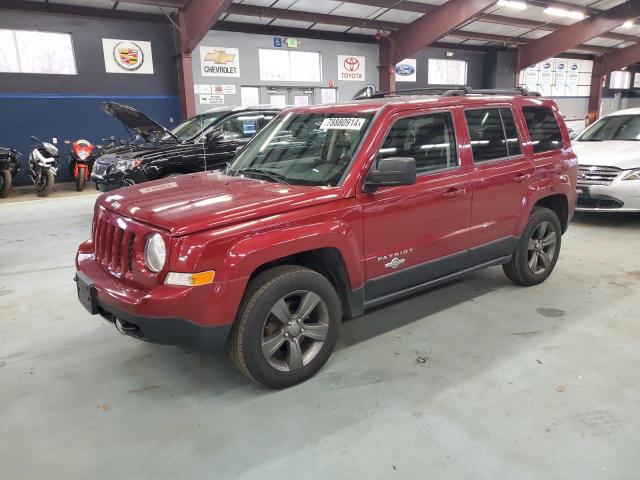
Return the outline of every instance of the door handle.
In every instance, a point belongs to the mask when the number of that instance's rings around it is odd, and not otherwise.
[[[451,188],[442,194],[443,199],[444,198],[449,199],[451,198],[455,198],[462,195],[466,193],[466,189],[456,188]]]
[[[528,180],[532,177],[532,174],[530,173],[520,173],[514,177],[514,180],[517,182],[522,182]]]

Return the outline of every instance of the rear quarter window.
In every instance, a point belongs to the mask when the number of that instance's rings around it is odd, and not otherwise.
[[[534,153],[538,153],[560,149],[563,145],[562,134],[556,118],[551,108],[545,107],[532,107],[523,107],[523,113],[529,132]]]

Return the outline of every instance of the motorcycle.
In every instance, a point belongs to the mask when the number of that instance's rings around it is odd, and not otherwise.
[[[30,136],[31,139],[37,142],[33,147],[29,157],[29,174],[35,186],[37,195],[41,197],[47,196],[51,191],[54,185],[56,175],[59,161],[59,155],[58,148],[54,145],[50,143],[41,141],[36,136]]]
[[[20,164],[21,154],[12,148],[0,147],[0,198],[6,198],[9,194],[11,190],[13,179],[20,171]]]
[[[70,174],[74,177],[77,191],[82,191],[84,187],[85,182],[89,180],[94,161],[96,157],[94,154],[95,148],[93,144],[87,140],[83,139],[80,139],[74,142],[65,139],[65,144],[72,145],[68,152]]]

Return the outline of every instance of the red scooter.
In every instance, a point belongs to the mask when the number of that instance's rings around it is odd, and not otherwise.
[[[76,186],[76,190],[79,191],[83,190],[85,182],[89,180],[95,159],[95,155],[94,154],[95,148],[93,144],[87,140],[83,139],[80,139],[74,142],[65,139],[65,144],[72,145],[68,152],[69,158],[69,168],[71,173],[75,179]]]

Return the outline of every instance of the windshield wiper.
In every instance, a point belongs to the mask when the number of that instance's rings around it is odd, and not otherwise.
[[[238,175],[248,173],[246,174],[261,176],[268,178],[278,183],[282,183],[289,184],[286,177],[277,173],[269,171],[256,168],[248,168],[240,170],[234,172]]]

